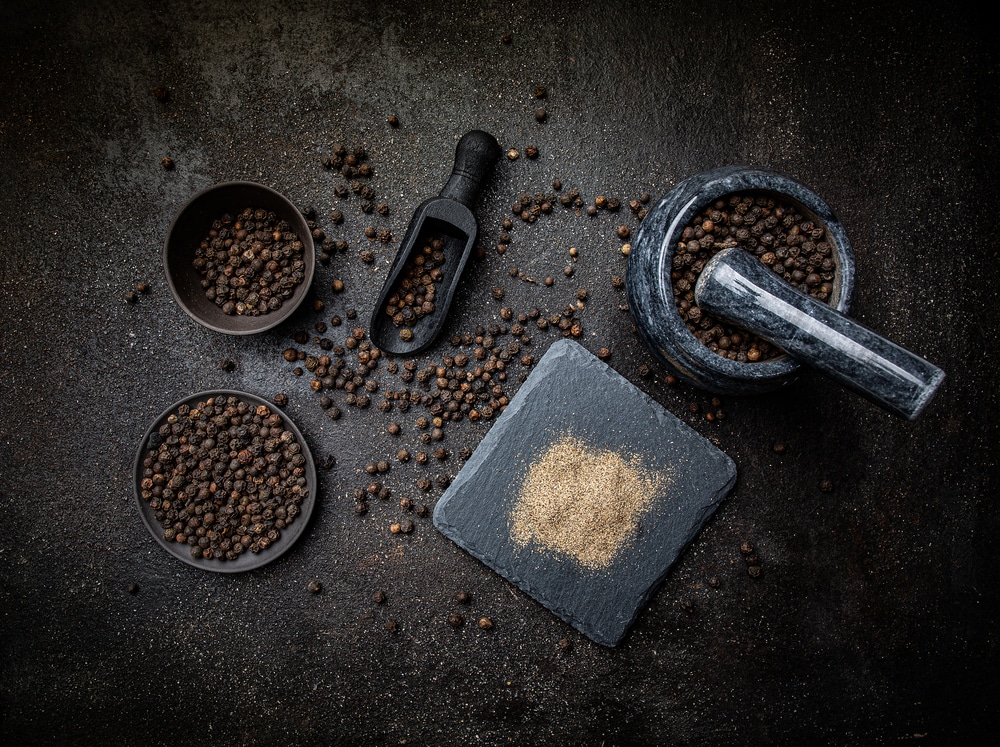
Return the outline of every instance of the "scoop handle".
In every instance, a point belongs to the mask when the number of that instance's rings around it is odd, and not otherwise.
[[[450,178],[440,193],[441,197],[455,200],[472,210],[484,182],[490,170],[500,157],[501,153],[500,145],[492,135],[480,130],[472,130],[461,137],[456,147],[455,161]]]
[[[695,301],[700,308],[734,323],[772,342],[797,360],[817,369],[893,413],[911,420],[917,417],[932,397],[945,376],[941,369],[782,281],[765,265],[749,253],[739,248],[730,248],[719,252],[706,264],[695,287]]]

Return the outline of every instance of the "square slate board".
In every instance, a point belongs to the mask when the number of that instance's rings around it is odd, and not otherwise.
[[[434,508],[434,525],[446,536],[596,642],[609,647],[618,644],[676,560],[736,482],[735,464],[713,445],[577,343],[563,339],[553,344]],[[524,547],[513,540],[511,515],[529,468],[556,442],[569,433],[593,449],[617,452],[626,460],[638,456],[644,469],[671,472],[671,481],[643,513],[636,533],[605,569],[591,570],[570,557],[531,543]]]

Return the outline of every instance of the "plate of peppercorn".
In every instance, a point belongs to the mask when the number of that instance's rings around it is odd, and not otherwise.
[[[233,573],[259,568],[283,555],[303,533],[314,507],[317,479],[314,461],[299,428],[284,414],[258,396],[230,389],[197,393],[172,404],[146,429],[135,459],[135,497],[141,518],[156,541],[168,552],[189,565],[216,572]]]

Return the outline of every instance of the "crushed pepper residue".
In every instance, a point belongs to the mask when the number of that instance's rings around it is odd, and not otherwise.
[[[627,460],[614,451],[594,449],[575,437],[565,436],[552,444],[538,460],[530,465],[511,513],[511,537],[521,548],[535,542],[541,549],[568,556],[587,568],[595,570],[606,568],[634,534],[642,516],[669,481],[666,474],[643,469],[638,455]]]

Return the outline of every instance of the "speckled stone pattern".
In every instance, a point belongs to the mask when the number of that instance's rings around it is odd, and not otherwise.
[[[440,531],[596,642],[609,647],[618,644],[685,547],[689,544],[735,483],[736,469],[730,458],[574,341],[564,340],[554,343],[438,503],[433,518]],[[627,460],[637,456],[645,468],[670,476],[667,484],[641,518],[639,530],[605,570],[589,570],[567,557],[533,546],[522,548],[512,541],[510,516],[528,468],[551,444],[568,433],[596,449],[619,453]]]
[[[810,189],[787,175],[777,171],[735,165],[717,168],[688,177],[662,198],[643,220],[630,254],[626,288],[638,331],[645,344],[661,362],[688,383],[719,394],[757,394],[780,388],[792,382],[799,370],[799,363],[788,356],[755,363],[742,363],[723,358],[703,345],[687,328],[675,305],[670,276],[674,251],[683,229],[701,209],[720,197],[736,192],[767,191],[779,193],[796,201],[809,210],[824,224],[832,244],[838,269],[835,283],[836,309],[846,312],[849,307],[854,286],[854,255],[847,233],[828,205]]]
[[[945,377],[941,369],[776,278],[773,273],[751,255],[739,249],[727,249],[716,254],[706,265],[695,288],[696,303],[711,313],[729,320],[769,340],[801,362],[816,368],[893,413],[908,419],[917,418]]]

